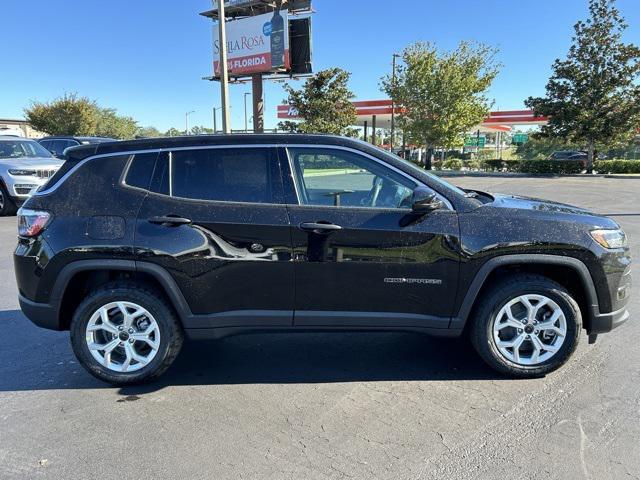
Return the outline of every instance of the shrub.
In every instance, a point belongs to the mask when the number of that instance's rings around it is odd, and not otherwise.
[[[517,167],[517,171],[522,173],[545,174],[577,174],[582,172],[584,168],[582,161],[568,161],[546,160],[519,160]]]
[[[514,172],[518,171],[517,164],[518,166],[518,161],[516,160],[489,159],[481,161],[481,168],[486,171],[503,172]]]
[[[462,160],[458,159],[449,159],[442,162],[442,168],[445,169],[455,170],[459,170],[462,168],[463,164]]]
[[[625,174],[640,173],[640,160],[598,160],[594,162],[594,169],[600,173],[623,173]]]

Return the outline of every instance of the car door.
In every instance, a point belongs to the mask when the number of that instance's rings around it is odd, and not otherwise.
[[[157,161],[149,194],[141,207],[137,222],[136,249],[138,261],[157,264],[170,273],[186,300],[193,315],[186,324],[186,328],[201,328],[247,326],[291,326],[293,311],[293,270],[289,218],[283,201],[281,173],[275,148],[259,147],[221,147],[213,148],[179,149],[161,153]]]
[[[294,192],[288,206],[292,225],[296,285],[295,308],[295,325],[302,326],[447,328],[456,294],[459,257],[457,250],[459,231],[457,215],[446,199],[442,209],[422,216],[411,214],[411,195],[420,182],[362,152],[338,147],[298,146],[280,150],[287,157],[290,174],[284,177]]]

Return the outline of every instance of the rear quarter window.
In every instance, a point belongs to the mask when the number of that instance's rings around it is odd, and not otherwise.
[[[154,153],[135,154],[130,161],[125,176],[125,184],[129,186],[148,190],[150,187],[156,161],[158,154],[154,152]]]

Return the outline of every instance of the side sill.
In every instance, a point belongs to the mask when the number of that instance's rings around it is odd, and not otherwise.
[[[414,314],[391,312],[365,312],[343,311],[305,311],[295,310],[294,323],[296,327],[344,327],[365,328],[369,327],[394,328],[418,328],[449,329],[450,317],[441,317],[418,314]]]
[[[303,334],[318,333],[341,333],[356,332],[361,333],[384,332],[401,332],[423,334],[436,337],[440,337],[453,338],[458,337],[462,334],[462,330],[435,328],[405,327],[340,327],[336,326],[322,327],[271,327],[264,326],[260,327],[231,327],[213,328],[185,329],[186,336],[191,340],[206,340],[219,339],[232,336],[248,334],[284,334],[299,333]]]

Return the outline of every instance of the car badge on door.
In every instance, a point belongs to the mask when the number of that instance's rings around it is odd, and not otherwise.
[[[440,285],[443,283],[442,279],[420,278],[384,278],[384,282],[387,283],[413,284],[438,285]]]

